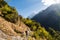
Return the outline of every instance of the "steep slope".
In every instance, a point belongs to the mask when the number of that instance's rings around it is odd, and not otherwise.
[[[40,23],[34,21],[27,18],[26,19],[24,18],[20,19],[30,28],[32,32],[31,36],[33,37],[37,40],[54,40],[54,37],[51,36],[50,33],[45,30],[45,28],[40,25]]]
[[[55,4],[48,7],[48,8],[40,12],[31,19],[34,20],[37,22],[41,23],[42,26],[46,28],[46,29],[52,36],[52,37],[56,38],[53,40],[60,40],[60,4]]]
[[[0,32],[1,36],[0,34],[0,40],[25,40],[23,39],[27,40],[26,33],[26,31],[31,30],[28,28],[29,27],[25,25],[22,21],[18,20],[18,16],[19,16],[15,8],[8,5],[4,0],[0,0]],[[26,38],[20,36],[24,36],[24,34]],[[21,22],[21,26],[20,24]]]
[[[41,23],[41,25],[45,27],[46,28],[52,27],[54,29],[58,31],[60,31],[60,4],[56,4],[52,5],[46,9],[36,15],[31,19]]]
[[[34,21],[27,18],[26,19],[18,15],[18,14],[15,8],[8,5],[4,0],[0,0],[0,40],[53,40],[55,38],[51,36],[49,32],[46,31],[44,27],[40,27],[42,26],[38,23]]]
[[[22,33],[28,30],[27,29],[28,27],[23,23],[21,23],[21,26],[19,26],[15,24],[11,23],[0,17],[0,30],[1,30],[9,35],[17,35],[15,31],[14,33],[15,30],[19,32],[23,32]]]
[[[4,35],[6,36],[6,40],[9,38],[12,40],[13,37],[16,37],[16,40],[20,40],[20,37],[22,38],[21,36],[18,35],[18,33],[17,32],[20,32],[23,33],[28,30],[28,27],[23,22],[21,26],[18,26],[19,25],[14,24],[5,20],[4,18],[0,17],[0,32],[2,34],[2,36],[0,35],[0,37],[5,38]],[[19,36],[19,39],[17,38],[17,36]],[[23,26],[24,25],[24,26]],[[22,26],[23,26],[23,27]],[[24,34],[23,34],[24,35]],[[11,37],[10,36],[11,36]]]

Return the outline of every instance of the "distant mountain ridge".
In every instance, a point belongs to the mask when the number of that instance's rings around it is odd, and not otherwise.
[[[32,19],[31,18],[33,17],[37,14],[33,13],[31,14],[26,18]]]
[[[54,29],[60,31],[60,4],[56,4],[49,6],[49,7],[41,12],[40,12],[31,19],[41,23],[41,25],[45,27],[46,28],[52,27]]]

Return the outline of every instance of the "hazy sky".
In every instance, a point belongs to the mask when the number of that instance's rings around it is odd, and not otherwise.
[[[35,14],[44,9],[48,6],[57,2],[54,2],[57,0],[50,0],[52,1],[48,0],[12,0],[8,2],[9,5],[15,7],[17,9],[18,13],[24,17],[27,17],[32,14],[35,13]],[[60,0],[58,0],[58,1],[59,1]]]

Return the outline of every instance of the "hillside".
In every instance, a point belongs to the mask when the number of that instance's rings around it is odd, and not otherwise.
[[[47,31],[46,30],[43,26],[40,25],[40,23],[36,22],[33,20],[27,19],[29,18],[24,18],[20,15],[18,15],[18,13],[16,9],[14,8],[16,7],[12,7],[7,4],[8,3],[3,0],[0,0],[0,40],[56,40],[54,39],[59,40],[55,38],[57,37],[54,37]],[[51,28],[49,29],[53,30],[53,34],[55,31]]]
[[[46,9],[41,12],[40,12],[32,18],[34,20],[41,23],[41,25],[45,27],[46,28],[51,27],[56,30],[59,31],[60,31],[60,4],[54,4],[56,5],[52,5],[50,6]]]
[[[10,22],[6,21],[4,18],[0,17],[0,33],[1,35],[0,35],[0,38],[1,40],[5,39],[4,40],[13,40],[15,36],[16,40],[18,39],[18,40],[20,40],[20,38],[17,32],[21,32],[24,33],[25,31],[27,31],[27,27],[24,26],[25,27],[24,30],[20,27],[18,25],[16,25]],[[26,28],[26,30],[25,29]],[[15,31],[15,30],[17,30]],[[18,31],[16,32],[16,31]],[[2,38],[2,39],[1,39]]]
[[[54,4],[50,6],[46,9],[40,12],[31,19],[34,20],[37,22],[41,23],[41,25],[45,27],[48,32],[50,32],[51,35],[55,37],[56,35],[57,37],[55,38],[59,38],[58,37],[60,38],[60,8],[60,4]],[[53,32],[54,30],[54,34]],[[58,35],[57,36],[57,34],[58,34]],[[59,40],[60,40],[60,39],[58,39]]]

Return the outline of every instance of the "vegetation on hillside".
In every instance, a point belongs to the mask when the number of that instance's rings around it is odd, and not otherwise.
[[[5,1],[1,0],[0,1],[0,16],[4,17],[5,19],[11,22],[15,23],[17,21],[18,15],[18,14],[15,8],[8,5]]]
[[[59,32],[54,30],[55,29],[49,28],[49,32],[43,27],[39,24],[41,23],[36,22],[33,20],[27,19],[29,18],[24,18],[21,16],[19,16],[15,8],[8,5],[4,0],[0,0],[0,16],[4,18],[8,21],[13,22],[11,23],[15,23],[19,20],[17,19],[20,18],[20,21],[24,22],[30,29],[32,31],[30,35],[31,37],[30,38],[34,37],[35,38],[38,40],[40,40],[40,38],[50,40],[60,40],[60,33]]]
[[[28,27],[32,30],[30,31],[33,31],[33,35],[30,36],[37,38],[35,39],[39,40],[41,36],[44,40],[45,37],[47,40],[53,40],[52,36],[49,34],[50,33],[46,31],[44,27],[40,27],[42,26],[38,23],[34,21],[27,18],[25,19],[26,18],[21,18],[22,21],[28,26],[30,26]]]
[[[29,27],[34,33],[33,37],[34,36],[36,38],[44,37],[49,40],[60,40],[60,32],[53,29],[54,28],[49,28],[48,32],[44,27],[43,27],[39,24],[41,23],[36,22],[33,20],[31,20],[27,18],[26,19],[21,17],[20,15],[21,20],[28,26],[29,26]]]

